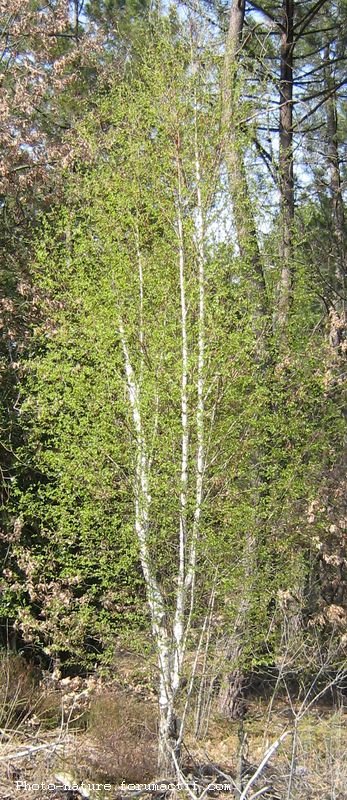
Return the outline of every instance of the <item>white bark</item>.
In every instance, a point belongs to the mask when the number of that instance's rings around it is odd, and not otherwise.
[[[179,152],[177,149],[177,166],[178,188],[177,213],[177,229],[179,252],[179,269],[181,316],[181,352],[182,364],[181,387],[181,465],[180,488],[179,539],[179,562],[177,588],[176,607],[173,630],[174,640],[174,661],[172,687],[175,695],[179,687],[183,653],[185,598],[186,593],[184,584],[185,578],[186,545],[187,537],[187,506],[188,472],[189,432],[188,423],[188,353],[186,296],[185,287],[185,262],[184,239],[182,217],[182,178]]]
[[[142,259],[140,247],[140,240],[138,226],[136,226],[135,236],[136,240],[136,249],[138,266],[139,288],[139,333],[140,355],[140,372],[139,383],[141,387],[143,375],[144,355],[144,330],[143,307],[144,296],[143,283],[143,272]]]
[[[6,755],[0,757],[0,762],[9,762],[23,758],[31,757],[34,753],[52,749],[54,750],[66,746],[66,741],[59,738],[58,740],[52,743],[26,747],[25,749],[6,754]]]
[[[197,702],[196,707],[196,717],[194,733],[196,738],[198,738],[200,732],[203,709],[204,693],[207,677],[206,675],[207,671],[207,662],[209,651],[211,632],[213,614],[215,599],[215,589],[217,573],[216,574],[210,600],[207,619],[207,631],[204,654],[201,673],[201,677]]]
[[[187,318],[185,291],[185,259],[182,216],[182,175],[178,150],[177,153],[178,194],[177,213],[177,229],[179,244],[180,289],[181,301],[182,369],[181,390],[181,417],[182,439],[180,510],[179,570],[174,627],[174,649],[173,692],[176,693],[180,682],[181,668],[191,621],[195,590],[196,549],[200,527],[203,493],[203,478],[205,462],[204,435],[204,400],[205,330],[205,268],[204,227],[201,188],[201,173],[198,144],[197,112],[195,102],[195,167],[196,189],[196,241],[199,276],[198,347],[196,428],[197,438],[195,505],[192,529],[189,546],[189,554],[187,559],[187,521],[186,514],[188,483],[189,421],[188,414],[188,361]],[[190,592],[190,609],[188,620],[185,620],[187,593]],[[182,739],[182,725],[179,738]]]
[[[149,488],[148,460],[146,450],[145,436],[142,423],[139,390],[131,362],[122,320],[119,320],[119,333],[123,351],[128,395],[136,437],[135,506],[135,528],[139,544],[141,563],[147,591],[147,596],[151,617],[153,635],[157,646],[160,675],[160,693],[159,702],[161,715],[171,702],[170,645],[167,627],[164,601],[152,566],[148,543],[149,525],[149,516],[151,500]]]
[[[199,303],[198,324],[198,354],[197,377],[197,400],[196,421],[197,443],[195,503],[193,527],[188,568],[185,581],[186,589],[190,588],[191,596],[191,609],[194,601],[194,594],[196,559],[196,549],[201,517],[203,494],[203,478],[205,462],[204,419],[204,392],[205,340],[205,258],[204,235],[204,225],[201,190],[201,173],[198,144],[197,105],[195,100],[195,161],[196,195],[197,206],[196,211],[196,239],[198,266]]]

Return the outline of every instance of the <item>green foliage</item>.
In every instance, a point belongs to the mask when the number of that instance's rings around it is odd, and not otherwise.
[[[116,636],[132,638],[149,628],[134,523],[134,493],[135,437],[124,383],[124,356],[118,328],[122,320],[134,370],[141,379],[140,404],[145,436],[152,450],[150,550],[169,609],[177,570],[181,435],[181,315],[177,240],[178,162],[182,173],[182,197],[186,274],[190,435],[188,523],[191,527],[194,513],[194,475],[197,439],[195,413],[197,402],[196,367],[199,332],[196,229],[195,112],[202,174],[202,199],[206,224],[206,326],[205,381],[206,483],[198,558],[196,628],[204,615],[215,574],[217,578],[217,631],[232,631],[241,596],[248,601],[243,661],[249,665],[272,659],[281,634],[275,624],[267,635],[279,592],[305,584],[311,533],[307,512],[316,495],[321,477],[339,445],[341,408],[325,387],[329,356],[308,250],[298,234],[293,249],[296,283],[285,346],[268,329],[276,305],[275,278],[265,272],[270,308],[266,322],[266,357],[259,358],[259,343],[254,322],[258,300],[249,259],[236,255],[230,232],[225,233],[222,216],[231,213],[220,156],[219,61],[207,45],[196,69],[192,69],[190,36],[173,15],[169,21],[158,20],[129,79],[115,82],[106,96],[100,96],[80,127],[81,165],[66,180],[65,204],[43,222],[32,269],[41,321],[34,326],[21,405],[21,421],[26,445],[17,451],[21,464],[30,464],[30,481],[24,468],[18,471],[13,500],[18,519],[2,601],[2,614],[17,616],[21,635],[51,658],[60,657],[88,668],[98,659],[110,660]],[[264,246],[278,273],[276,221]]]

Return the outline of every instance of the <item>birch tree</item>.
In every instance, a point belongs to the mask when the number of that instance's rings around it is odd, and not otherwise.
[[[54,348],[67,323],[72,298],[79,297],[78,317],[84,316],[86,325],[97,319],[89,333],[100,356],[100,368],[111,385],[111,407],[105,410],[109,426],[114,414],[120,422],[125,458],[123,468],[129,476],[138,553],[145,584],[150,626],[158,664],[159,774],[172,776],[178,768],[191,692],[189,679],[184,699],[182,678],[187,669],[186,657],[198,618],[197,601],[208,588],[208,569],[199,574],[202,540],[206,536],[205,501],[211,488],[211,445],[215,421],[220,416],[220,380],[227,380],[228,365],[223,310],[219,296],[225,289],[216,283],[213,226],[217,213],[217,196],[222,192],[218,167],[218,118],[214,110],[219,96],[213,78],[214,63],[207,48],[203,60],[211,59],[205,74],[199,64],[199,51],[188,33],[176,33],[163,23],[158,23],[158,32],[145,53],[138,76],[99,104],[97,114],[88,118],[80,133],[82,146],[88,147],[96,167],[70,187],[73,208],[56,221],[55,241],[63,236],[67,246],[43,245],[39,254],[43,291],[59,301],[61,308]],[[212,444],[218,454],[221,442]],[[41,386],[45,371],[41,364]]]
[[[137,593],[140,605],[145,587],[147,604],[140,621],[142,636],[149,638],[156,659],[159,720],[159,764],[161,775],[172,776],[180,767],[180,752],[201,662],[200,655],[225,643],[234,622],[237,635],[229,642],[230,664],[226,703],[235,708],[242,693],[244,672],[261,658],[273,662],[277,654],[263,646],[267,618],[277,593],[303,581],[302,551],[308,545],[303,520],[335,418],[329,409],[322,423],[325,404],[321,340],[313,335],[321,323],[303,267],[295,289],[287,359],[278,358],[273,371],[266,369],[268,350],[263,344],[268,328],[256,242],[252,241],[256,217],[248,217],[242,229],[242,212],[252,202],[241,163],[235,116],[229,122],[226,109],[236,114],[237,87],[225,85],[239,67],[240,15],[223,73],[223,119],[220,127],[220,50],[215,58],[201,30],[197,44],[194,26],[181,26],[172,10],[166,22],[153,15],[147,45],[132,63],[125,79],[102,98],[95,98],[95,109],[78,128],[75,171],[66,175],[66,204],[45,223],[32,272],[44,323],[34,333],[26,369],[31,374],[28,400],[20,408],[31,438],[31,460],[43,480],[24,490],[20,504],[25,534],[16,540],[17,566],[26,572],[26,603],[18,623],[24,636],[33,621],[28,620],[30,603],[43,605],[47,616],[40,615],[41,641],[49,655],[68,626],[84,635],[91,630],[94,597],[80,577],[97,582],[97,602],[114,612],[108,643],[120,628],[119,583],[134,583],[136,568],[143,577],[123,599]],[[43,580],[37,596],[34,578],[44,569],[52,576],[56,567],[59,574],[48,603]],[[268,237],[261,260],[265,265],[277,248],[275,227]],[[77,581],[77,588],[56,595],[69,577]],[[229,196],[236,205],[240,188],[240,205],[230,215]],[[230,190],[226,184],[224,166],[229,166]]]
[[[176,587],[169,602],[162,587],[151,545],[151,528],[153,524],[152,489],[156,476],[154,447],[158,436],[158,427],[163,425],[160,397],[161,389],[157,378],[150,398],[152,423],[144,415],[143,396],[146,391],[145,374],[145,350],[148,346],[150,335],[144,317],[144,299],[146,288],[141,239],[138,234],[137,245],[139,298],[137,344],[139,356],[136,362],[129,346],[129,333],[123,317],[119,315],[118,330],[123,353],[128,402],[134,433],[135,478],[134,483],[135,507],[135,528],[138,540],[141,563],[146,586],[153,638],[157,651],[159,678],[159,750],[158,763],[161,774],[171,774],[177,769],[184,729],[184,720],[180,724],[177,718],[177,695],[181,688],[182,672],[195,602],[197,558],[197,548],[201,533],[206,461],[205,412],[205,397],[208,387],[205,366],[206,291],[205,210],[203,199],[201,153],[203,138],[200,133],[200,105],[197,94],[197,74],[194,66],[193,77],[183,91],[184,72],[181,65],[176,75],[167,75],[171,84],[166,101],[163,95],[164,85],[160,82],[159,91],[167,149],[166,157],[167,183],[165,194],[160,193],[161,202],[171,201],[169,224],[171,232],[167,254],[172,274],[174,296],[171,301],[170,316],[174,314],[179,348],[177,352],[180,377],[178,396],[179,422],[177,428],[180,456],[177,464],[179,492],[177,510],[172,515],[172,525],[177,528],[178,535],[176,563],[171,579]],[[171,48],[168,53],[171,69],[177,69]],[[160,375],[160,360],[166,356],[161,350],[155,354]],[[187,148],[189,130],[192,136],[192,144]],[[192,285],[196,268],[196,286]],[[163,230],[163,240],[167,239],[167,233]],[[181,62],[186,59],[181,51]]]

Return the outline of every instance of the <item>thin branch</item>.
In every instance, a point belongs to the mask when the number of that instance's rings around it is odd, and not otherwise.
[[[309,111],[293,126],[293,130],[297,129],[297,128],[311,116],[332,96],[336,93],[336,92],[342,85],[346,84],[346,78],[339,84],[335,85],[329,92],[328,91],[322,99],[314,108]]]
[[[305,97],[299,97],[295,104],[308,102],[324,95],[328,96],[327,88],[325,88]],[[345,78],[339,83],[334,85],[330,91],[329,96],[340,88],[347,83],[347,78]]]
[[[254,136],[253,141],[258,152],[261,158],[274,182],[275,186],[278,186],[278,166],[274,162],[272,157],[270,153],[265,149],[256,136]]]
[[[294,32],[298,28],[297,40],[302,35],[304,30],[306,29],[310,22],[327,1],[328,0],[317,0],[316,4],[310,9],[304,17],[293,26]]]

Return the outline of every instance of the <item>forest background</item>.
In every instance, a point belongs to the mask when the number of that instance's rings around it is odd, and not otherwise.
[[[47,670],[61,670],[68,675],[113,671],[117,653],[126,650],[157,658],[155,691],[159,699],[159,766],[168,775],[180,760],[187,716],[194,705],[198,733],[211,699],[217,696],[221,715],[230,719],[243,718],[248,685],[254,675],[278,675],[282,668],[299,685],[340,675],[347,644],[345,475],[346,231],[344,203],[346,106],[345,79],[346,3],[317,0],[254,3],[232,0],[231,5],[187,2],[162,7],[141,2],[17,2],[1,4],[1,220],[2,286],[1,313],[2,643]]]

